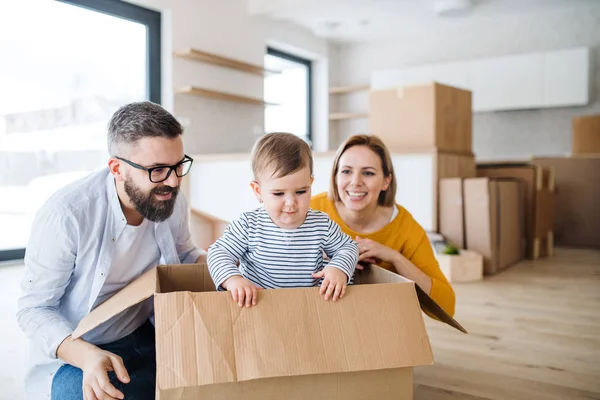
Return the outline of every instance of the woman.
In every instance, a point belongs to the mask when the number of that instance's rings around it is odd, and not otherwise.
[[[390,154],[383,142],[376,136],[364,135],[357,135],[349,138],[339,148],[334,160],[329,193],[322,193],[313,197],[311,201],[311,208],[325,212],[340,225],[341,229],[356,240],[359,246],[359,260],[377,264],[384,268],[397,273],[415,282],[439,304],[452,317],[455,309],[455,294],[450,284],[441,271],[426,233],[407,210],[395,203],[396,183]]]

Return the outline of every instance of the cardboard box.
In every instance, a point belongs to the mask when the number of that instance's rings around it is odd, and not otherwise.
[[[240,308],[232,301],[230,292],[215,292],[206,265],[164,265],[150,270],[84,317],[72,336],[76,338],[125,309],[154,295],[157,366],[157,399],[272,399],[316,399],[413,398],[413,366],[433,364],[433,358],[421,309],[462,331],[467,332],[412,282],[390,272],[374,266],[357,274],[356,285],[349,287],[343,300],[336,302],[324,301],[318,293],[319,288],[260,290],[257,305],[251,308]]]
[[[505,180],[485,178],[472,178],[464,180],[464,199],[466,242],[467,249],[480,253],[484,259],[484,274],[494,274],[520,261],[524,256],[525,245],[522,183],[517,180]]]
[[[483,258],[481,254],[470,250],[461,250],[460,254],[454,255],[442,254],[436,253],[437,260],[442,271],[448,280],[453,283],[468,282],[478,281],[483,279]]]
[[[524,185],[523,195],[524,199],[525,227],[525,234],[527,242],[526,257],[530,259],[536,259],[542,256],[551,256],[553,252],[553,227],[555,215],[555,208],[554,204],[555,198],[555,177],[553,168],[544,168],[530,163],[518,162],[492,163],[478,163],[477,168],[477,176],[482,177],[520,179]]]
[[[594,115],[592,116],[584,116],[573,118],[572,123],[572,154],[600,154],[600,115]]]
[[[600,248],[600,215],[598,211],[600,203],[600,156],[582,156],[574,157],[539,157],[532,160],[535,165],[554,169],[556,185],[555,200],[555,217],[553,229],[554,235],[554,241],[557,246],[576,247],[585,247]]]
[[[396,89],[370,91],[369,117],[370,131],[375,135],[381,137],[391,152],[437,149],[443,151],[472,154],[472,119],[471,92],[433,82],[428,84],[401,87]]]
[[[465,249],[465,229],[463,195],[463,182],[462,178],[445,178],[440,180],[439,185],[439,227],[438,231],[451,243],[461,249]]]

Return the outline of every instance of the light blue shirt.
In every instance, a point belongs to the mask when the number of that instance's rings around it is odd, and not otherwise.
[[[92,310],[113,264],[115,245],[127,224],[117,193],[114,179],[107,167],[59,190],[48,200],[36,215],[25,256],[25,271],[21,286],[23,295],[19,298],[17,316],[20,327],[31,340],[30,360],[25,380],[26,399],[37,400],[49,398],[53,375],[63,363],[56,355],[56,350],[65,338],[70,335],[82,318]],[[197,248],[192,241],[189,229],[188,206],[182,191],[178,196],[172,216],[165,221],[153,224],[155,237],[160,251],[160,264],[194,263],[204,251]]]

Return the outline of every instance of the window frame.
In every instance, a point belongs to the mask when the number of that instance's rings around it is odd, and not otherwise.
[[[146,82],[147,99],[160,105],[162,100],[161,85],[161,13],[122,1],[118,0],[54,0],[59,2],[88,9],[92,11],[143,24],[147,27],[146,70],[147,81]],[[7,262],[24,259],[26,248],[15,248],[13,249],[0,250],[0,262]]]
[[[267,54],[303,65],[307,67],[307,133],[307,137],[312,149],[313,129],[313,114],[312,110],[313,106],[312,85],[312,60],[300,57],[296,55],[268,46],[267,49]]]
[[[146,85],[149,100],[160,105],[162,100],[161,85],[161,12],[155,11],[119,0],[56,0],[56,1],[84,8],[119,18],[146,25],[147,29],[146,76],[148,77]]]

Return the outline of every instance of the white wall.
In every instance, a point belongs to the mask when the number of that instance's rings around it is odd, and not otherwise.
[[[260,17],[249,17],[245,1],[239,0],[133,0],[132,3],[163,12],[163,35],[162,61],[163,72],[163,104],[177,116],[185,126],[184,143],[188,154],[247,152],[264,128],[264,108],[261,106],[214,100],[181,94],[173,95],[173,87],[192,85],[263,99],[263,79],[259,76],[197,62],[172,57],[172,51],[191,47],[262,66],[267,44],[295,53],[313,60],[314,79],[313,92],[322,94],[313,100],[317,111],[313,117],[313,141],[318,143],[318,149],[327,147],[328,136],[326,131],[327,115],[327,98],[319,87],[328,87],[328,41],[316,37],[308,31],[293,25],[268,21]]]
[[[250,154],[232,154],[230,155],[200,156],[192,155],[195,160],[194,167],[189,176],[190,193],[189,200],[191,207],[223,220],[230,221],[238,217],[242,212],[249,211],[260,206],[249,186],[252,176]],[[436,154],[432,153],[393,154],[391,156],[399,186],[412,188],[409,190],[398,190],[396,194],[396,202],[407,208],[419,224],[426,230],[436,230],[437,225],[436,186],[434,178]],[[313,195],[328,191],[331,171],[335,152],[315,152],[313,156],[314,160],[314,181],[311,188]],[[205,188],[218,188],[218,190],[209,190]]]
[[[527,158],[533,155],[555,155],[569,153],[571,149],[571,120],[573,116],[600,113],[600,5],[590,10],[579,10],[555,12],[543,15],[523,16],[507,18],[483,25],[469,25],[449,31],[425,34],[396,41],[371,44],[342,45],[340,49],[339,70],[339,80],[346,85],[368,83],[372,70],[396,68],[439,62],[446,62],[584,46],[592,46],[592,58],[595,62],[592,74],[594,86],[591,92],[592,102],[589,106],[525,111],[475,113],[473,122],[474,151],[478,159],[512,159]],[[366,92],[340,97],[339,109],[345,111],[365,111],[368,107],[368,95]],[[338,143],[349,135],[369,131],[368,119],[340,122],[340,133],[337,138]]]

